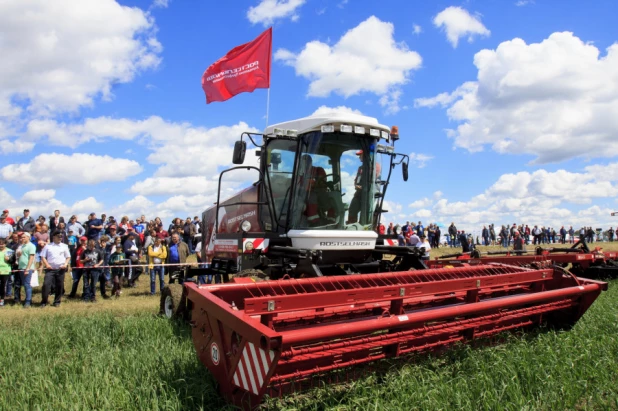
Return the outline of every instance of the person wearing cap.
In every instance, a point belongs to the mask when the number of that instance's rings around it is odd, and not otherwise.
[[[64,284],[64,277],[70,262],[71,256],[67,245],[62,242],[62,234],[59,230],[52,234],[52,242],[46,245],[41,252],[41,257],[45,270],[45,274],[42,292],[42,297],[41,308],[45,307],[48,302],[48,297],[52,287],[52,283],[55,285],[54,306],[57,307],[61,304],[62,292]]]
[[[7,218],[7,214],[1,214],[0,217],[0,239],[4,239],[6,241],[12,234],[14,230],[12,225],[6,222]]]
[[[3,210],[2,214],[6,215],[6,223],[7,223],[14,227],[15,225],[15,220],[8,214],[10,214],[8,209],[4,209],[6,210]]]
[[[77,216],[73,215],[70,218],[66,228],[67,232],[70,230],[72,230],[74,234],[77,238],[84,236],[86,232],[84,228],[77,220]]]
[[[25,291],[24,309],[31,306],[32,293],[31,280],[34,269],[36,249],[35,245],[30,241],[31,237],[30,233],[25,232],[21,234],[20,240],[21,244],[16,250],[15,253],[18,263],[19,285],[16,284],[15,289],[15,294],[14,299],[16,303],[19,303],[21,299],[21,287],[23,287]]]
[[[24,209],[23,216],[18,220],[17,225],[17,230],[15,231],[19,231],[31,233],[34,231],[36,223],[32,217],[30,215],[30,210],[28,209]]]
[[[79,238],[79,244],[75,252],[72,256],[72,267],[71,271],[72,281],[72,286],[71,291],[68,297],[71,298],[76,298],[76,294],[79,283],[83,276],[84,272],[84,266],[81,260],[82,255],[86,248],[87,243],[88,239],[85,235]],[[82,293],[82,299],[84,296]]]
[[[461,232],[459,236],[459,241],[461,245],[463,254],[471,251],[470,244],[470,243],[466,234],[464,230],[461,230]]]
[[[103,223],[100,219],[96,218],[96,213],[90,213],[88,221],[85,223],[86,227],[86,235],[88,239],[92,239],[97,240],[103,227]]]

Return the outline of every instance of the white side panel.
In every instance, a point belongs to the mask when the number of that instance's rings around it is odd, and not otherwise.
[[[287,235],[291,240],[292,246],[296,248],[318,250],[374,250],[378,234],[372,231],[336,230],[290,230]]]

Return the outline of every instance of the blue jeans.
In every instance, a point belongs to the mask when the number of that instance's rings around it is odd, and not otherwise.
[[[96,300],[96,287],[99,282],[99,278],[101,274],[101,270],[97,269],[88,268],[84,269],[83,290],[83,300]]]
[[[20,282],[20,286],[15,288],[15,301],[20,301],[21,293],[21,286],[23,286],[25,290],[26,295],[25,299],[25,303],[31,303],[32,295],[32,288],[30,284],[32,276],[34,270],[30,269],[26,274],[25,270],[20,270],[19,273]]]
[[[84,273],[84,269],[82,268],[77,268],[73,267],[71,271],[72,279],[73,281],[71,291],[69,297],[73,298],[77,295],[76,294],[80,279],[81,279]],[[84,293],[81,297],[85,297]]]
[[[165,285],[164,277],[165,275],[165,271],[163,266],[159,265],[154,265],[152,269],[150,271],[150,282],[151,294],[155,294],[156,288],[156,279],[157,273],[159,276],[159,282],[160,290],[161,292]]]
[[[8,277],[6,284],[6,285],[5,297],[11,297],[13,294],[13,283],[14,275],[12,274],[11,273]]]
[[[107,283],[111,281],[111,270],[109,267],[103,269],[103,274]],[[104,257],[104,261],[103,265],[108,267],[109,263],[109,259],[111,255],[110,253],[105,252]]]

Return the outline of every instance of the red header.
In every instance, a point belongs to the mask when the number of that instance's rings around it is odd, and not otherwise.
[[[271,27],[252,41],[236,47],[231,50],[223,57],[209,67],[204,73],[202,79],[202,87],[205,93],[207,104],[216,101],[225,101],[239,93],[253,91],[257,88],[270,88],[270,70],[272,47],[272,29]]]

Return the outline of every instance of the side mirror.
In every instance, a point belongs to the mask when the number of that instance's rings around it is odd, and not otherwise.
[[[408,181],[408,163],[404,162],[402,164],[402,173],[403,179],[404,181]]]
[[[236,141],[234,146],[233,157],[233,164],[243,164],[244,162],[246,151],[246,142],[244,141]]]

